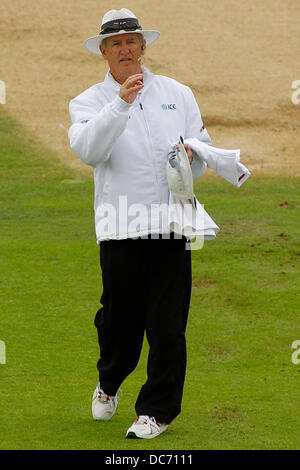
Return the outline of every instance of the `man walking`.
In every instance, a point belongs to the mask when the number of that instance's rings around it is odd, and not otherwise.
[[[184,227],[162,221],[160,207],[170,205],[170,194],[166,174],[168,154],[181,135],[183,139],[196,138],[210,145],[210,138],[203,124],[198,106],[190,88],[170,78],[153,74],[140,63],[149,45],[159,38],[159,32],[142,30],[135,15],[127,9],[111,10],[104,15],[100,34],[85,41],[85,46],[88,51],[101,56],[108,62],[109,70],[104,81],[89,88],[70,102],[71,125],[69,132],[70,146],[80,159],[93,168],[95,189],[95,221],[97,242],[100,246],[100,258],[103,286],[100,308],[95,316],[100,352],[98,363],[99,381],[92,399],[92,412],[94,419],[107,421],[113,417],[118,405],[118,390],[122,382],[137,367],[145,333],[149,344],[146,382],[139,391],[135,406],[137,418],[126,434],[127,438],[154,438],[167,430],[168,426],[180,412],[186,368],[186,344],[185,335],[191,292],[191,254],[188,244],[188,235],[183,231]],[[201,175],[198,157],[185,145],[194,179]],[[215,233],[218,227],[213,224],[211,231]]]

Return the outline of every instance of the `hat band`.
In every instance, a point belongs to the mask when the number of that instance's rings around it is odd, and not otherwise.
[[[121,30],[130,31],[141,30],[142,28],[139,24],[137,18],[123,18],[121,19],[113,20],[106,23],[102,25],[101,30],[99,34],[103,35],[104,34],[108,34],[118,32]]]

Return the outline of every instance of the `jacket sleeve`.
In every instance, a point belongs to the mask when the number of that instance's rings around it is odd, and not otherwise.
[[[203,123],[199,107],[192,91],[189,87],[185,87],[187,88],[186,113],[186,128],[185,139],[192,138],[196,138],[202,142],[211,145],[211,140],[209,135]],[[191,167],[192,172],[194,180],[199,178],[206,170],[207,166],[205,162],[199,158],[199,156],[193,151],[193,161]]]
[[[128,118],[128,112],[131,105],[123,100],[117,95],[113,101],[105,105],[102,109],[98,110],[95,105],[95,98],[94,94],[88,96],[84,93],[70,101],[69,110],[72,122],[68,134],[70,146],[76,155],[85,163],[93,167],[107,160],[111,154],[112,148],[116,140],[122,133],[126,126]]]

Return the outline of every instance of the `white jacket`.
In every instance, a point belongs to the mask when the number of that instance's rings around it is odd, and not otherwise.
[[[98,244],[101,240],[131,238],[152,233],[169,233],[173,230],[169,215],[162,221],[162,215],[171,202],[166,175],[166,164],[169,151],[182,135],[183,139],[194,138],[210,144],[210,138],[203,124],[197,103],[190,88],[168,77],[153,74],[143,66],[143,75],[144,87],[131,106],[119,97],[120,85],[108,71],[104,81],[91,87],[72,100],[69,107],[72,124],[69,130],[70,145],[77,156],[94,169],[95,198],[94,202],[96,235]],[[205,212],[205,226],[201,227],[204,238],[214,238],[219,229]],[[195,153],[192,165],[193,179],[198,178],[205,171],[206,165]]]

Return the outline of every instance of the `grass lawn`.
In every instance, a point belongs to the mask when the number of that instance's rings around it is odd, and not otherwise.
[[[206,178],[196,182],[196,194],[221,230],[216,240],[205,242],[203,250],[193,251],[193,289],[187,333],[188,365],[182,412],[172,424],[168,433],[150,441],[125,439],[126,430],[135,418],[134,405],[138,390],[146,379],[147,346],[145,342],[139,366],[123,383],[119,409],[110,423],[94,422],[91,417],[91,397],[97,382],[96,362],[98,357],[97,337],[93,322],[101,292],[101,279],[98,265],[99,249],[95,242],[93,212],[93,180],[63,166],[56,156],[26,135],[12,120],[0,115],[1,194],[0,281],[0,338],[6,344],[6,364],[0,364],[0,449],[179,449],[300,449],[300,365],[291,363],[292,342],[300,339],[299,304],[299,178],[251,178],[239,190],[220,178]]]

